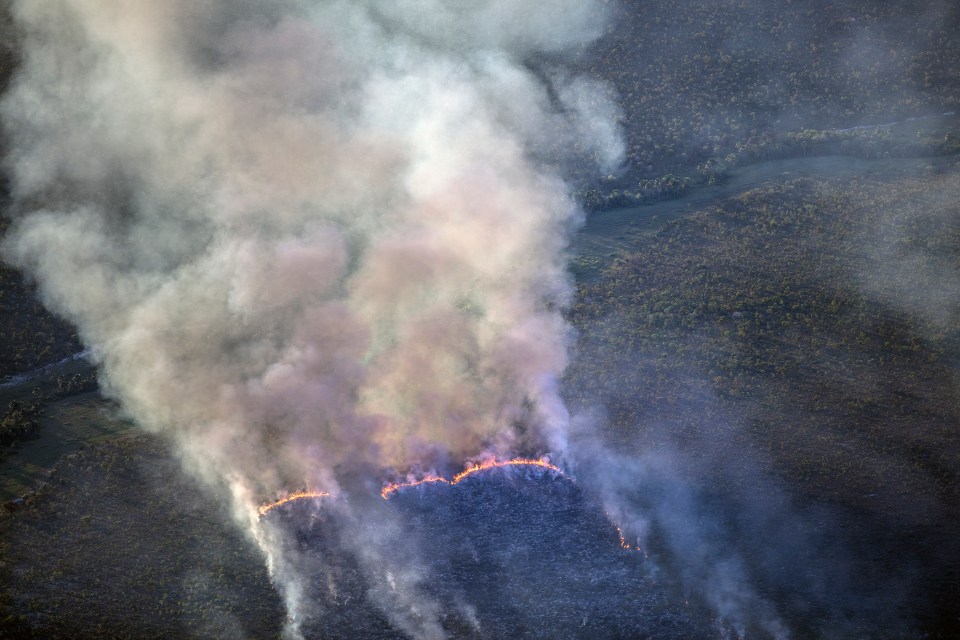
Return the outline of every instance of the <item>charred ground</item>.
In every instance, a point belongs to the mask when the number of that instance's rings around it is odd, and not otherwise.
[[[794,634],[951,638],[960,634],[960,512],[960,403],[957,398],[960,175],[951,158],[960,135],[951,119],[864,130],[844,146],[837,129],[941,114],[960,109],[960,42],[956,9],[951,3],[795,1],[785,4],[699,1],[623,3],[605,38],[581,56],[582,65],[610,81],[623,107],[628,159],[625,174],[607,182],[579,174],[578,188],[689,197],[704,184],[773,158],[848,152],[862,157],[931,156],[930,168],[899,176],[883,172],[852,179],[783,179],[771,171],[766,185],[696,206],[659,232],[621,241],[628,251],[586,257],[604,266],[581,283],[569,318],[580,336],[566,383],[572,407],[600,415],[607,442],[623,451],[671,456],[670,482],[685,482],[694,512],[716,541],[746,557],[748,574]],[[138,436],[102,445],[60,462],[48,486],[0,517],[0,636],[39,638],[217,636],[275,637],[283,623],[283,606],[252,546],[227,526],[221,508],[195,491],[160,441]],[[0,271],[0,375],[14,375],[58,360],[80,349],[74,329],[42,308],[29,284],[5,266]],[[620,637],[660,623],[697,638],[698,624],[675,610],[687,567],[682,548],[670,546],[669,528],[654,529],[650,554],[662,570],[663,593],[652,591],[642,565],[625,588],[645,601],[635,617],[597,616],[571,620],[592,637]],[[341,582],[358,595],[349,611],[369,615],[363,624],[336,614],[324,633],[384,637],[393,632],[372,606],[358,602],[367,587],[350,562],[337,560]],[[612,542],[605,568],[626,567],[608,528],[594,515],[561,535],[584,550]],[[481,628],[531,638],[535,628],[516,611],[494,615],[509,593],[489,597]],[[477,503],[493,520],[480,545],[494,542],[511,519],[521,485]],[[442,491],[411,510],[420,527],[477,516],[457,511]],[[15,33],[6,25],[0,57],[0,88],[16,65]],[[535,613],[573,597],[579,607],[592,597],[549,584],[552,595],[530,606]],[[444,569],[479,603],[487,596],[469,586],[472,558]],[[542,535],[551,523],[549,501],[528,511],[532,535]],[[578,559],[531,546],[536,561],[574,563]],[[322,547],[330,528],[307,529],[300,543]],[[464,618],[451,620],[449,632],[468,638],[477,630]],[[633,210],[642,226],[660,210],[654,205]],[[620,592],[596,606],[629,606]],[[657,493],[674,495],[654,485],[647,499],[654,513]],[[37,410],[53,415],[51,394]],[[530,625],[497,626],[499,619]],[[645,618],[657,606],[662,618]]]

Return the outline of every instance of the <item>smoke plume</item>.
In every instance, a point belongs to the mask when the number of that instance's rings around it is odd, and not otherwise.
[[[567,415],[555,384],[566,363],[567,329],[559,313],[571,296],[563,250],[578,217],[560,175],[572,142],[605,170],[616,169],[622,150],[607,90],[587,77],[571,77],[559,64],[564,56],[601,35],[605,22],[598,3],[579,0],[444,2],[184,0],[21,0],[12,6],[22,46],[22,65],[2,104],[17,222],[4,243],[4,256],[37,278],[45,304],[74,322],[101,367],[102,384],[144,428],[170,436],[191,471],[231,498],[237,518],[256,536],[295,619],[302,591],[281,539],[257,520],[256,503],[296,488],[340,491],[341,470],[362,465],[400,470],[505,451],[564,452]],[[436,637],[439,624],[390,613],[408,633]],[[382,597],[385,607],[411,607],[402,597]],[[415,570],[405,578],[415,593]]]

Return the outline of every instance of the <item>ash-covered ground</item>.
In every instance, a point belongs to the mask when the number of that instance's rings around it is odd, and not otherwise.
[[[455,486],[436,483],[401,489],[387,501],[358,499],[348,510],[364,513],[359,517],[344,515],[343,505],[333,506],[328,499],[295,501],[268,513],[271,524],[290,530],[296,556],[313,565],[307,588],[316,607],[302,628],[307,637],[394,638],[398,632],[389,619],[390,590],[399,587],[406,559],[415,557],[423,600],[439,605],[439,620],[450,638],[697,638],[717,635],[718,628],[706,615],[656,579],[656,567],[643,551],[623,548],[615,525],[572,480],[541,470],[495,469],[464,480]],[[401,557],[393,558],[380,573],[362,569],[366,523],[393,522],[403,534],[392,546]]]
[[[475,474],[456,485],[432,484],[402,489],[384,501],[377,492],[379,484],[365,472],[340,498],[297,500],[270,511],[261,523],[289,534],[283,556],[295,559],[310,608],[298,621],[303,637],[359,640],[415,637],[416,613],[435,618],[446,638],[701,638],[721,636],[724,627],[692,596],[688,603],[676,580],[646,552],[622,548],[616,526],[578,482],[552,472],[511,467]],[[58,638],[278,638],[288,623],[281,595],[271,584],[263,560],[253,543],[230,524],[222,505],[178,470],[178,461],[155,437],[134,436],[86,450],[60,463],[46,486],[0,524],[4,547],[0,575],[0,637],[52,640]]]

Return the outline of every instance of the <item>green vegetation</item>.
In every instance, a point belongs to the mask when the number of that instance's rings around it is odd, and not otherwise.
[[[693,183],[691,177],[681,177],[669,174],[659,178],[651,179],[641,179],[634,189],[626,188],[622,190],[614,189],[608,193],[600,189],[591,189],[578,192],[573,194],[574,199],[587,211],[592,212],[649,204],[679,198],[688,193]]]
[[[76,373],[70,376],[60,374],[56,376],[55,381],[57,389],[56,394],[59,397],[66,397],[72,395],[93,391],[98,389],[98,383],[96,371],[85,374]]]

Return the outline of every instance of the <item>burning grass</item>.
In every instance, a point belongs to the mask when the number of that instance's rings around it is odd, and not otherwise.
[[[505,460],[491,459],[472,464],[449,479],[435,474],[429,474],[420,479],[386,484],[380,492],[382,499],[387,500],[394,494],[402,490],[432,484],[442,484],[453,487],[472,476],[493,470],[511,468],[527,468],[549,472],[558,477],[570,479],[561,469],[546,458],[514,458]],[[258,508],[261,518],[274,509],[296,501],[321,499],[331,496],[329,492],[304,490],[292,493],[275,501],[263,504]],[[642,551],[641,547],[627,542],[621,526],[614,524],[618,536],[620,548],[633,551]]]
[[[299,491],[290,494],[273,502],[263,504],[259,508],[259,515],[262,517],[272,510],[276,508],[294,501],[309,499],[319,499],[331,496],[329,492],[315,491]]]
[[[268,581],[263,562],[247,540],[229,525],[224,509],[192,483],[158,440],[141,435],[90,448],[63,461],[49,485],[23,508],[0,518],[0,637],[77,639],[113,637],[160,638],[199,635],[210,638],[279,637],[284,615],[280,598]],[[706,637],[708,623],[699,619],[646,570],[644,555],[624,552],[605,517],[567,476],[545,461],[498,461],[470,466],[461,473],[455,491],[437,491],[427,500],[402,498],[399,491],[389,500],[371,499],[371,504],[398,519],[406,533],[389,548],[398,563],[419,544],[427,544],[428,592],[445,607],[444,627],[450,638],[510,637],[553,638],[643,637],[674,638]],[[313,581],[306,585],[321,614],[306,627],[307,637],[396,638],[396,632],[368,597],[378,578],[359,567],[354,548],[343,541],[365,539],[364,530],[336,510],[307,510],[310,500],[322,499],[321,492],[297,492],[264,506],[272,524],[296,532],[294,545],[319,565]],[[492,473],[506,468],[534,471],[526,474]],[[468,616],[464,601],[476,608]]]
[[[493,459],[473,464],[463,471],[457,474],[450,479],[435,475],[428,475],[421,479],[387,484],[381,491],[381,496],[386,500],[394,493],[402,489],[435,483],[441,483],[449,485],[456,485],[474,474],[490,470],[511,467],[531,467],[546,470],[565,477],[563,471],[558,467],[552,464],[545,458],[537,459],[519,458],[504,460]]]

